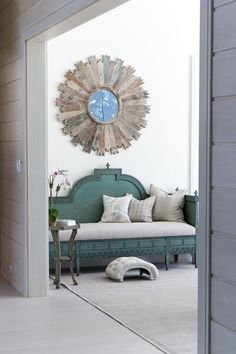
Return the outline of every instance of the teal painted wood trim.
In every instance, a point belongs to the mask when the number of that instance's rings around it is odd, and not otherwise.
[[[102,197],[104,194],[116,197],[125,195],[125,193],[129,193],[138,199],[145,199],[147,196],[144,186],[133,176],[122,174],[122,169],[113,169],[108,168],[104,169],[95,169],[94,174],[85,177],[81,179],[76,183],[67,197],[62,197],[54,198],[55,207],[59,210],[59,218],[64,219],[73,219],[81,223],[96,222],[100,221],[103,210],[103,202]]]
[[[138,199],[144,199],[148,196],[144,187],[140,181],[131,175],[123,174],[121,169],[113,169],[108,168],[104,169],[95,169],[93,174],[85,177],[81,179],[75,184],[68,197],[58,197],[55,204],[59,211],[59,218],[74,219],[78,222],[83,223],[95,223],[100,221],[103,210],[103,203],[102,196],[104,194],[116,197],[125,195],[126,192],[132,194]],[[196,255],[196,236],[177,236],[175,237],[166,237],[134,239],[105,240],[75,241],[75,255],[77,268],[79,268],[81,258],[91,257],[98,258],[126,256],[132,255],[136,256],[161,255],[165,256],[167,269],[168,267],[169,254],[190,253]],[[185,195],[185,204],[183,210],[185,221],[191,225],[198,227],[198,195]],[[49,253],[50,255],[50,268],[54,263],[54,255],[53,246],[50,245]],[[66,255],[67,250],[64,244],[66,241],[62,243],[62,255]]]
[[[191,253],[195,260],[196,254],[196,235],[190,235],[188,236],[160,237],[154,238],[144,238],[107,240],[75,240],[75,261],[77,269],[77,274],[79,273],[80,261],[87,258],[92,258],[96,259],[126,256],[140,256],[161,255],[165,258],[166,266],[168,270],[169,256],[172,255],[176,255],[186,253]],[[55,253],[54,252],[53,243],[50,242],[49,252],[50,254],[50,266],[53,265]],[[66,256],[66,246],[62,250],[62,254]],[[66,244],[66,241],[62,242]]]
[[[197,194],[193,195],[186,195],[185,198],[185,202],[183,210],[184,216],[185,221],[189,224],[195,227],[198,227],[198,217],[199,219],[198,212],[199,198]]]

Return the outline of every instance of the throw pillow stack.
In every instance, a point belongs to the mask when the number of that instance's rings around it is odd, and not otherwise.
[[[186,190],[178,190],[171,194],[169,194],[161,189],[151,184],[150,189],[150,197],[143,200],[138,200],[129,193],[122,197],[114,197],[103,195],[103,201],[104,211],[101,220],[104,223],[120,223],[141,222],[164,221],[183,222],[184,220],[183,210]]]

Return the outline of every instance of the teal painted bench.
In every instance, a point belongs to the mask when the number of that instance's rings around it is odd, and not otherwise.
[[[139,236],[130,238],[127,230],[127,232],[127,236],[117,237],[112,237],[99,239],[95,236],[100,224],[96,224],[100,221],[103,211],[103,203],[102,196],[104,194],[116,197],[129,193],[139,200],[144,199],[148,196],[142,184],[134,177],[129,175],[123,174],[121,169],[114,169],[108,168],[104,169],[95,169],[93,174],[80,179],[74,186],[68,197],[57,197],[56,206],[59,211],[59,219],[74,219],[82,225],[78,232],[73,251],[75,260],[75,265],[78,275],[80,267],[80,263],[82,259],[96,258],[114,258],[124,256],[135,256],[140,257],[144,256],[157,255],[163,256],[167,270],[169,265],[169,257],[173,255],[176,261],[179,254],[187,253],[191,253],[193,263],[196,267],[196,232],[189,235],[183,235],[179,234],[170,236],[154,235],[151,237],[145,237],[145,231],[143,236]],[[196,228],[198,220],[198,195],[186,195],[184,208],[183,210],[186,223]],[[95,223],[94,230],[94,238],[90,235],[89,239],[82,237],[83,223],[85,227],[89,223]],[[49,242],[49,260],[50,268],[55,268],[55,254],[54,245],[52,241]],[[67,254],[67,241],[61,241],[61,250],[62,256]],[[132,227],[132,224],[127,224],[127,229]],[[113,226],[118,230],[119,224]]]

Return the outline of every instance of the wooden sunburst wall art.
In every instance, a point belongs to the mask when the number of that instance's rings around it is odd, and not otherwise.
[[[66,79],[64,82],[59,84],[60,97],[56,98],[56,105],[59,106],[60,112],[57,116],[59,121],[64,124],[63,130],[64,134],[69,134],[72,138],[71,142],[75,145],[79,144],[83,146],[83,151],[90,153],[92,149],[99,155],[104,155],[106,151],[112,154],[118,153],[120,148],[128,148],[131,144],[131,140],[140,138],[140,129],[146,126],[147,122],[145,118],[146,114],[149,113],[149,106],[145,103],[149,93],[143,89],[143,79],[134,75],[135,70],[130,66],[124,66],[122,60],[117,58],[111,60],[109,55],[103,55],[100,59],[93,56],[89,57],[86,62],[80,61],[74,65],[76,69],[67,71],[65,75]]]

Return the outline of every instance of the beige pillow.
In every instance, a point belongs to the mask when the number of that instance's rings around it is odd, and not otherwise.
[[[150,196],[155,196],[156,198],[153,210],[153,221],[171,221],[182,222],[184,219],[184,217],[182,209],[184,205],[186,191],[185,189],[176,191],[172,194],[169,194],[161,189],[151,184],[150,189]]]
[[[155,200],[155,196],[150,197],[145,199],[146,200],[138,200],[132,196],[129,206],[128,213],[131,222],[152,222],[152,212]]]
[[[101,222],[106,223],[129,223],[131,222],[128,215],[128,209],[130,202],[131,198],[131,194],[123,197],[114,197],[103,195],[103,201],[104,211],[101,220]]]

